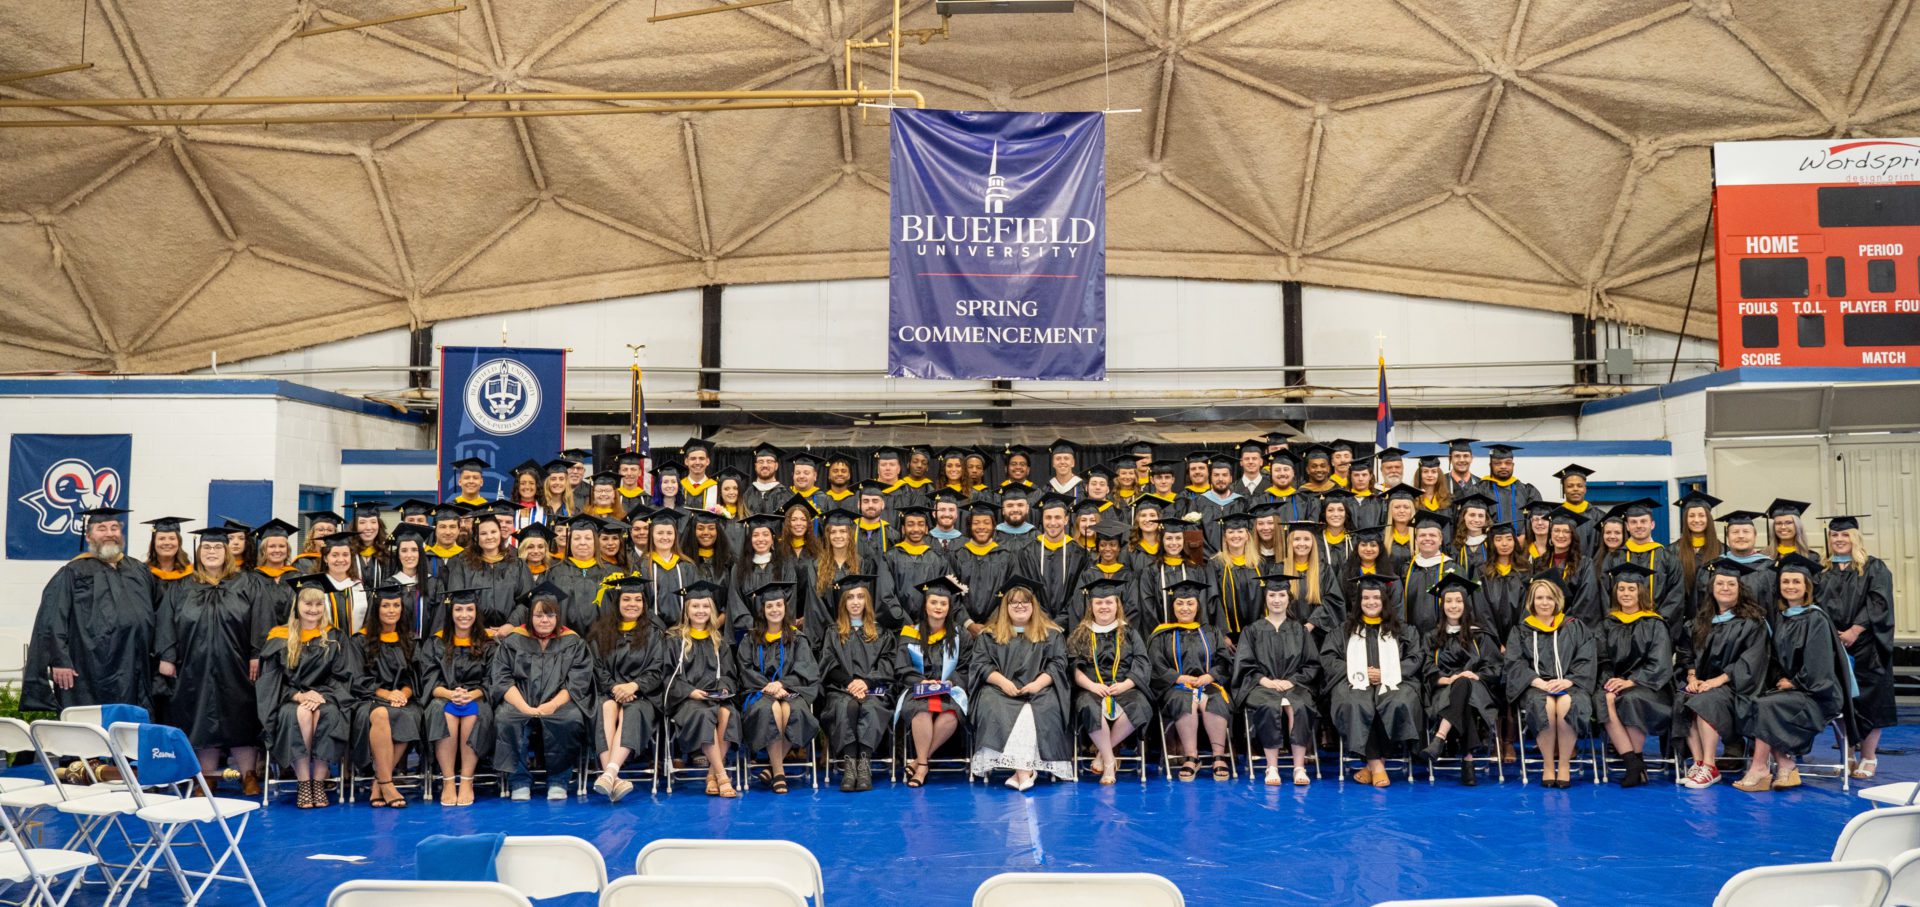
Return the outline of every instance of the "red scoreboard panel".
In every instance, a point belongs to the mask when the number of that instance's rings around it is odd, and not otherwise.
[[[1920,138],[1716,143],[1714,153],[1720,361],[1722,366],[1902,366],[1920,364]]]

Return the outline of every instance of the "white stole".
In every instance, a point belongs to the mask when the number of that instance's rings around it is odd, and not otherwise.
[[[1389,691],[1397,689],[1402,680],[1397,638],[1382,631],[1378,640],[1381,687]],[[1350,637],[1347,644],[1346,657],[1348,668],[1348,680],[1352,689],[1361,690],[1368,689],[1366,641],[1363,631]]]

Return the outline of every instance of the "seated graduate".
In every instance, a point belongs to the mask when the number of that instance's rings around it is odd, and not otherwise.
[[[1766,677],[1768,661],[1768,633],[1766,615],[1742,581],[1754,568],[1724,555],[1706,565],[1704,586],[1710,605],[1698,609],[1690,627],[1690,644],[1681,649],[1677,668],[1683,683],[1678,693],[1677,712],[1687,731],[1687,743],[1693,762],[1680,783],[1690,789],[1704,789],[1722,780],[1716,762],[1721,740],[1739,737],[1738,716],[1759,690]]]
[[[1597,653],[1592,629],[1567,615],[1566,591],[1551,572],[1533,578],[1527,590],[1528,613],[1512,631],[1504,653],[1508,700],[1524,711],[1527,725],[1536,731],[1543,762],[1542,785],[1551,788],[1570,788],[1570,762],[1579,739],[1589,732],[1591,699],[1597,686]]]
[[[495,770],[507,777],[512,800],[525,801],[531,798],[531,769],[536,730],[541,742],[540,753],[547,770],[547,800],[565,800],[585,734],[593,684],[593,661],[583,637],[560,624],[560,590],[544,581],[529,593],[529,621],[499,638],[490,676],[490,689],[496,702],[494,758]]]
[[[1628,561],[1620,561],[1608,570],[1613,606],[1596,635],[1599,684],[1594,705],[1605,724],[1607,736],[1627,767],[1621,787],[1645,785],[1647,778],[1643,751],[1647,737],[1665,736],[1671,724],[1673,663],[1671,633],[1655,610],[1646,583],[1653,571]]]
[[[160,676],[173,680],[164,720],[185,730],[198,755],[209,789],[217,785],[223,755],[230,751],[248,797],[260,794],[258,764],[261,729],[255,686],[249,672],[256,633],[265,634],[265,628],[256,629],[260,599],[271,593],[267,587],[248,578],[230,553],[224,528],[196,529],[197,544],[190,570],[182,579],[166,584],[158,614],[153,616],[154,648]],[[110,626],[82,626],[87,633],[111,632]]]
[[[662,630],[648,608],[649,581],[642,575],[629,575],[608,580],[606,595],[613,599],[588,630],[586,639],[593,656],[596,698],[595,717],[601,773],[595,780],[593,789],[617,803],[634,789],[632,782],[619,778],[620,769],[630,757],[650,751],[659,716],[658,705],[673,658]]]
[[[256,687],[259,716],[275,763],[291,767],[299,784],[296,805],[301,808],[319,808],[331,805],[325,789],[330,763],[343,760],[348,751],[348,722],[343,707],[349,700],[358,660],[342,634],[327,623],[329,582],[325,575],[311,575],[297,580],[293,609],[284,624],[269,631],[261,656],[261,672]]]
[[[360,648],[359,669],[353,689],[353,707],[357,764],[371,764],[375,780],[368,799],[371,807],[406,808],[407,800],[392,784],[392,772],[404,759],[408,746],[420,740],[422,717],[417,695],[420,690],[415,663],[414,617],[406,602],[407,588],[390,579],[373,591],[374,604],[353,642]]]
[[[1391,577],[1364,575],[1357,580],[1358,598],[1349,608],[1345,624],[1327,635],[1320,657],[1332,685],[1331,704],[1333,720],[1344,737],[1347,749],[1365,759],[1366,766],[1354,774],[1354,781],[1383,788],[1391,784],[1383,759],[1394,746],[1415,746],[1421,739],[1420,673],[1423,668],[1423,655],[1412,631],[1386,603]]]
[[[1072,702],[1075,727],[1086,733],[1096,750],[1100,784],[1115,784],[1115,748],[1152,720],[1153,712],[1146,690],[1151,678],[1151,664],[1141,636],[1130,626],[1121,603],[1121,582],[1103,579],[1091,585],[1085,617],[1066,638],[1074,687]]]
[[[788,793],[784,763],[791,748],[804,751],[820,729],[811,705],[819,696],[821,673],[813,641],[788,620],[790,606],[804,590],[791,589],[784,584],[772,584],[750,593],[754,602],[753,627],[735,650],[741,697],[744,749],[749,754],[765,749],[771,764],[760,772],[757,779],[778,794]]]
[[[969,701],[964,685],[968,643],[974,637],[960,630],[965,619],[956,614],[960,588],[951,580],[941,576],[920,585],[922,612],[920,618],[902,628],[895,650],[894,677],[901,694],[894,719],[907,718],[913,748],[907,768],[907,787],[918,788],[924,784],[932,755],[956,732]]]
[[[1741,732],[1754,739],[1748,773],[1732,786],[1745,791],[1756,792],[1794,788],[1803,783],[1795,761],[1809,752],[1817,735],[1846,708],[1848,694],[1841,643],[1828,615],[1816,602],[1814,580],[1821,568],[1819,562],[1793,551],[1778,560],[1778,613],[1773,616],[1772,653],[1766,682],[1740,715]]]
[[[701,579],[681,589],[681,618],[668,632],[668,647],[675,660],[669,676],[665,702],[676,756],[699,752],[705,756],[708,770],[706,795],[733,798],[739,796],[726,769],[728,748],[740,740],[738,717],[731,703],[736,691],[738,672],[731,646],[726,641],[718,610],[723,588]]]
[[[1461,575],[1448,572],[1435,585],[1434,594],[1440,602],[1439,624],[1426,638],[1424,650],[1430,666],[1427,673],[1428,692],[1426,717],[1433,733],[1426,750],[1429,760],[1440,757],[1450,741],[1458,741],[1461,757],[1461,784],[1475,787],[1477,780],[1471,754],[1481,740],[1488,738],[1498,726],[1496,691],[1501,685],[1501,655],[1498,639],[1483,623],[1470,604],[1480,584]]]
[[[1157,626],[1151,637],[1150,650],[1152,689],[1163,719],[1172,725],[1181,761],[1176,776],[1183,781],[1192,781],[1197,771],[1199,729],[1204,724],[1212,757],[1212,778],[1223,782],[1231,777],[1229,730],[1231,711],[1228,684],[1232,682],[1233,654],[1220,627],[1200,623],[1200,598],[1207,590],[1207,584],[1189,581],[1175,584],[1171,590],[1173,620]],[[1258,580],[1250,584],[1258,595]]]
[[[997,602],[984,621],[969,654],[969,686],[973,699],[971,713],[975,748],[971,771],[982,778],[995,769],[1013,769],[1006,785],[1022,792],[1031,788],[1040,771],[1064,780],[1073,776],[1073,744],[1067,729],[1067,660],[1063,630],[1047,618],[1039,603],[1040,583],[1017,575],[1009,576],[992,597]]]
[[[494,641],[481,624],[477,589],[450,590],[444,608],[447,626],[416,647],[416,668],[420,688],[432,698],[425,715],[427,738],[433,744],[441,778],[440,802],[441,806],[472,806],[474,778],[481,758],[491,754],[495,735],[493,724],[494,706],[487,693]]]
[[[1293,611],[1292,592],[1295,576],[1278,572],[1259,576],[1259,592],[1265,614],[1244,630],[1236,647],[1233,668],[1234,691],[1256,742],[1264,752],[1267,767],[1264,781],[1267,786],[1281,786],[1278,757],[1282,745],[1290,749],[1294,767],[1292,783],[1300,787],[1311,783],[1306,767],[1308,747],[1313,744],[1316,713],[1314,689],[1321,677],[1321,667],[1310,629]]]
[[[827,730],[831,756],[845,761],[840,789],[846,792],[872,790],[871,759],[886,733],[894,711],[895,635],[885,632],[876,616],[875,577],[857,574],[842,578],[835,586],[836,614],[833,622],[823,626],[822,667],[824,691],[820,713]]]

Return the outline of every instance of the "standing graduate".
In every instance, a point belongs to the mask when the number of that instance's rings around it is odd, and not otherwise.
[[[905,719],[912,744],[906,768],[908,788],[923,786],[935,752],[956,733],[970,701],[964,685],[968,663],[968,645],[973,636],[962,631],[957,605],[961,591],[953,581],[940,576],[920,585],[922,609],[918,618],[901,629],[895,650],[894,678],[899,690],[894,721]]]
[[[1370,456],[1354,459],[1350,466],[1350,483],[1348,494],[1349,523],[1355,526],[1380,525],[1385,519],[1385,500],[1375,478],[1375,463]]]
[[[1703,789],[1722,780],[1717,764],[1720,741],[1739,736],[1738,719],[1765,682],[1769,649],[1766,615],[1741,581],[1752,570],[1745,564],[1723,557],[1706,566],[1705,583],[1707,599],[1697,611],[1690,630],[1689,644],[1680,650],[1676,670],[1681,682],[1676,710],[1687,731],[1687,745],[1693,761],[1680,783],[1690,789]]]
[[[1488,544],[1488,557],[1475,577],[1477,585],[1471,596],[1475,623],[1491,631],[1496,641],[1505,640],[1514,625],[1520,621],[1524,612],[1524,594],[1529,572],[1518,551],[1519,541],[1510,525],[1502,524],[1491,528]]]
[[[779,477],[780,462],[784,452],[779,447],[762,441],[752,448],[752,478],[743,489],[743,504],[747,516],[766,514],[778,514],[787,496],[792,493],[781,484]]]
[[[1161,524],[1157,560],[1143,565],[1135,572],[1133,598],[1140,609],[1140,621],[1158,623],[1172,620],[1170,591],[1175,584],[1191,580],[1206,583],[1211,591],[1211,577],[1204,553],[1204,542],[1197,524],[1181,519],[1168,519]],[[1216,596],[1210,591],[1202,595],[1201,622],[1218,626],[1221,622]]]
[[[194,569],[181,526],[188,520],[180,517],[163,517],[142,522],[151,528],[146,564],[148,571],[152,578],[152,607],[157,609],[169,589],[192,574]]]
[[[1074,775],[1073,744],[1067,728],[1068,666],[1063,632],[1039,607],[1040,583],[1017,575],[1008,577],[993,596],[994,606],[970,651],[969,675],[973,701],[970,716],[975,744],[970,772],[984,778],[997,768],[1014,770],[1006,785],[1021,792],[1031,788],[1040,772],[1065,780]]]
[[[337,629],[344,638],[363,621],[369,606],[367,589],[359,578],[353,552],[355,536],[347,532],[338,532],[321,539],[315,551],[318,557],[317,572],[327,580],[325,591],[328,601],[328,626]]]
[[[1771,613],[1777,594],[1777,571],[1772,557],[1759,548],[1760,535],[1755,523],[1764,519],[1764,514],[1742,510],[1736,510],[1723,515],[1717,519],[1724,524],[1722,556],[1747,566],[1750,571],[1742,577],[1742,584],[1763,611]],[[1702,583],[1696,578],[1696,587]]]
[[[1041,498],[1039,519],[1041,530],[1032,536],[1033,541],[1022,552],[1021,574],[1037,578],[1043,585],[1043,606],[1055,622],[1068,627],[1068,615],[1079,576],[1090,559],[1087,550],[1072,539],[1068,533],[1072,502],[1064,496],[1051,492]]]
[[[1771,530],[1761,548],[1777,561],[1789,554],[1798,553],[1810,558],[1818,556],[1812,549],[1802,524],[1802,515],[1810,505],[1806,502],[1778,498],[1768,505],[1766,514],[1771,523]]]
[[[1177,746],[1179,763],[1175,776],[1182,781],[1192,781],[1199,769],[1199,732],[1204,725],[1211,755],[1211,776],[1217,782],[1231,779],[1230,713],[1231,709],[1229,686],[1233,681],[1233,654],[1226,636],[1219,628],[1199,622],[1201,596],[1207,592],[1207,584],[1189,581],[1177,584],[1172,591],[1172,620],[1156,626],[1149,641],[1152,692],[1163,721],[1173,727],[1172,745]],[[1170,751],[1167,758],[1174,759],[1176,754]]]
[[[1139,633],[1130,626],[1121,605],[1120,583],[1101,579],[1090,588],[1086,619],[1067,635],[1066,645],[1074,688],[1072,700],[1075,727],[1086,734],[1095,749],[1100,784],[1110,786],[1116,781],[1115,749],[1138,730],[1150,725],[1154,712],[1147,696],[1151,667],[1146,648]],[[1189,770],[1184,780],[1193,780]]]
[[[1492,444],[1487,447],[1488,452],[1489,474],[1477,483],[1476,492],[1491,499],[1491,522],[1512,525],[1517,530],[1522,526],[1525,506],[1540,499],[1539,491],[1531,484],[1518,480],[1514,473],[1515,463],[1513,453],[1522,448],[1509,444]]]
[[[210,789],[218,781],[223,757],[230,752],[248,797],[260,795],[258,767],[260,727],[251,667],[258,612],[254,598],[260,587],[245,578],[238,563],[231,559],[224,526],[196,530],[195,568],[186,578],[169,587],[154,624],[154,651],[160,676],[172,679],[173,688],[165,721],[187,731]]]
[[[664,507],[653,512],[646,520],[647,546],[633,572],[647,578],[651,585],[653,600],[662,620],[670,625],[679,621],[679,590],[696,581],[694,566],[679,551],[680,526],[684,517],[680,511]]]
[[[1356,782],[1382,788],[1391,785],[1383,760],[1392,749],[1416,746],[1421,739],[1421,684],[1424,656],[1413,630],[1386,606],[1386,593],[1392,579],[1368,575],[1358,580],[1358,595],[1339,630],[1328,634],[1321,652],[1322,667],[1332,682],[1331,714],[1349,752],[1365,759],[1367,765],[1353,775]]]
[[[1171,517],[1174,507],[1172,500],[1153,493],[1142,493],[1133,503],[1128,544],[1123,553],[1123,560],[1136,575],[1158,562],[1161,556],[1160,543],[1163,516]]]
[[[1575,463],[1571,463],[1554,473],[1554,477],[1560,481],[1561,506],[1580,520],[1575,526],[1578,543],[1584,554],[1591,558],[1596,546],[1595,529],[1600,512],[1587,500],[1588,480],[1596,471]],[[1551,512],[1552,507],[1540,508],[1541,501],[1536,501],[1522,509],[1530,519],[1535,512]]]
[[[569,520],[568,550],[545,573],[542,578],[560,589],[563,594],[562,624],[578,633],[585,633],[599,615],[603,583],[617,571],[597,556],[598,532],[601,522],[600,518],[582,515]]]
[[[248,594],[255,608],[250,675],[257,679],[259,650],[265,645],[266,633],[290,612],[293,601],[292,581],[299,573],[293,562],[293,537],[298,528],[275,518],[254,529],[257,564],[246,576],[253,588]]]
[[[1765,684],[1740,716],[1741,732],[1754,739],[1747,773],[1732,786],[1744,791],[1759,792],[1792,788],[1802,784],[1796,761],[1808,754],[1820,732],[1847,710],[1848,680],[1841,642],[1827,613],[1816,601],[1815,577],[1820,571],[1819,562],[1795,551],[1779,560],[1777,611],[1772,617],[1772,654]]]
[[[391,538],[384,525],[381,514],[386,508],[380,501],[358,501],[348,508],[352,524],[350,531],[354,537],[352,544],[355,568],[366,589],[373,589],[383,585],[387,576],[391,571]]]
[[[847,792],[872,790],[871,761],[886,734],[894,712],[895,637],[875,617],[875,576],[857,575],[842,578],[835,588],[836,610],[834,621],[822,627],[824,639],[821,671],[824,681],[820,715],[826,726],[831,757],[844,760],[841,790]]]
[[[1281,572],[1259,576],[1259,596],[1264,611],[1260,619],[1248,625],[1236,644],[1232,676],[1234,693],[1253,737],[1266,757],[1265,786],[1280,786],[1279,751],[1283,746],[1289,748],[1293,763],[1292,784],[1305,787],[1311,782],[1305,766],[1314,739],[1316,714],[1315,691],[1321,672],[1318,649],[1304,623],[1291,610],[1291,589],[1294,577]]]
[[[1320,562],[1326,566],[1328,575],[1338,576],[1353,547],[1351,532],[1355,528],[1350,515],[1354,496],[1344,488],[1337,488],[1326,495],[1322,503],[1321,526],[1316,539]]]
[[[834,508],[822,518],[821,543],[809,573],[810,585],[797,591],[798,599],[790,605],[789,620],[808,630],[831,621],[834,608],[834,583],[845,576],[870,574],[878,554],[856,540],[856,516],[845,508]],[[809,634],[810,641],[817,644],[822,641],[816,634]]]
[[[1050,475],[1042,489],[1043,493],[1059,494],[1071,502],[1084,496],[1086,492],[1083,479],[1077,474],[1079,455],[1079,446],[1063,437],[1052,442],[1048,448]]]
[[[1452,518],[1444,512],[1422,511],[1416,515],[1413,555],[1402,568],[1399,587],[1402,593],[1402,618],[1418,638],[1423,638],[1439,624],[1439,603],[1434,589],[1442,577],[1448,574],[1467,574],[1467,567],[1447,555],[1443,547]]]
[[[928,543],[927,534],[930,527],[931,511],[923,505],[907,505],[898,510],[902,539],[881,556],[874,568],[876,573],[883,573],[888,594],[875,604],[874,617],[887,629],[894,631],[919,620],[921,607],[921,585],[935,578],[953,575],[953,567],[946,552]]]
[[[811,562],[778,537],[781,520],[779,516],[761,514],[748,519],[745,549],[736,560],[733,573],[726,583],[713,583],[721,592],[723,605],[719,621],[730,644],[744,637],[751,629],[753,609],[750,592],[775,583],[791,584],[799,591],[811,586]],[[796,623],[811,619],[802,609],[794,617]]]
[[[490,755],[495,737],[493,723],[495,707],[487,692],[494,644],[480,620],[477,589],[449,590],[445,626],[416,648],[416,669],[421,689],[430,697],[425,713],[426,739],[433,744],[441,779],[441,806],[466,806],[474,803],[474,779],[481,759]]]
[[[1479,584],[1461,575],[1449,573],[1439,580],[1435,593],[1440,601],[1440,624],[1425,638],[1424,653],[1430,664],[1424,675],[1427,684],[1426,719],[1433,732],[1425,752],[1430,762],[1439,758],[1453,739],[1459,741],[1461,783],[1467,787],[1478,784],[1472,755],[1481,740],[1493,735],[1499,726],[1496,691],[1502,683],[1502,666],[1499,640],[1479,619],[1470,604]],[[1511,538],[1511,523],[1501,525]]]
[[[489,634],[499,639],[513,632],[513,619],[520,599],[535,583],[525,564],[506,550],[504,533],[496,517],[505,505],[491,505],[476,511],[471,543],[450,563],[446,583],[448,588],[477,590],[482,623]]]
[[[688,515],[688,526],[682,537],[680,553],[691,567],[696,578],[724,584],[730,574],[735,551],[738,543],[731,528],[739,525],[711,511],[694,511]],[[721,478],[722,488],[730,480]]]
[[[633,791],[633,783],[619,776],[628,759],[652,752],[659,719],[659,704],[673,660],[663,630],[648,605],[648,584],[644,577],[628,576],[613,580],[608,594],[615,599],[603,609],[587,631],[586,639],[593,658],[596,696],[592,714],[600,771],[593,788],[615,804]]]
[[[1477,480],[1469,479],[1467,484],[1456,484],[1443,470],[1438,457],[1428,456],[1418,459],[1413,486],[1417,493],[1415,503],[1419,510],[1431,512],[1451,512],[1454,497],[1473,493]]]
[[[1419,493],[1409,485],[1398,485],[1386,491],[1386,505],[1387,521],[1383,528],[1383,540],[1387,546],[1386,555],[1393,574],[1397,576],[1403,574],[1406,564],[1413,558],[1414,534],[1414,519],[1422,509],[1418,505]]]
[[[1826,518],[1826,563],[1816,579],[1816,599],[1828,612],[1851,661],[1851,670],[1859,691],[1853,702],[1849,737],[1858,747],[1856,764],[1851,767],[1854,779],[1871,779],[1877,770],[1877,751],[1882,729],[1897,725],[1892,659],[1894,623],[1893,608],[1893,575],[1884,561],[1868,554],[1857,522],[1863,517],[1843,515]]]
[[[698,751],[707,757],[706,793],[710,796],[739,797],[726,768],[728,749],[740,739],[738,714],[731,702],[740,683],[733,653],[720,623],[718,603],[722,590],[710,582],[696,581],[681,590],[681,620],[668,631],[667,644],[675,660],[669,672],[664,711],[670,716],[670,734],[675,756],[686,756]]]
[[[405,600],[412,622],[405,630],[417,640],[430,635],[435,617],[432,613],[439,598],[438,577],[431,574],[429,557],[426,551],[432,529],[423,525],[403,523],[393,529],[393,567],[387,581],[403,586]]]
[[[994,532],[997,509],[992,503],[977,501],[967,506],[966,513],[967,542],[950,550],[954,570],[954,576],[963,590],[965,611],[963,624],[969,632],[976,636],[982,632],[997,606],[996,593],[1009,577],[1018,572],[1018,556],[999,545]]]
[[[1447,464],[1448,470],[1444,477],[1446,486],[1452,497],[1459,497],[1479,490],[1480,481],[1474,477],[1472,468],[1473,454],[1471,446],[1477,439],[1463,438],[1447,440]]]
[[[531,593],[528,621],[500,636],[489,676],[490,693],[498,705],[495,712],[494,770],[506,778],[512,801],[527,801],[531,798],[531,764],[536,729],[541,743],[540,755],[547,770],[547,800],[567,800],[580,746],[588,728],[587,709],[591,708],[594,677],[592,655],[582,637],[560,623],[559,591],[544,582]]]
[[[146,708],[151,704],[152,660],[155,615],[152,577],[144,564],[125,555],[122,516],[130,511],[105,506],[82,511],[86,551],[59,568],[45,586],[35,618],[22,682],[21,705],[28,710],[59,710],[69,706],[126,703]]]
[[[1249,499],[1237,490],[1234,481],[1235,460],[1225,455],[1213,455],[1208,462],[1208,487],[1189,498],[1189,511],[1199,514],[1207,552],[1217,551],[1220,543],[1221,519],[1227,515],[1246,512],[1250,505]]]
[[[1685,597],[1686,583],[1682,576],[1682,557],[1652,538],[1654,524],[1652,509],[1658,503],[1646,498],[1623,505],[1627,538],[1624,544],[1625,560],[1648,569],[1650,604],[1666,623],[1670,632],[1683,634],[1685,625],[1691,616],[1691,604]],[[1611,568],[1612,564],[1606,564],[1603,569]]]
[[[392,773],[404,760],[408,746],[421,740],[422,711],[418,704],[422,690],[417,671],[411,612],[406,604],[406,588],[390,581],[374,589],[374,604],[352,642],[360,648],[351,704],[357,765],[372,764],[374,780],[368,803],[373,807],[407,808],[406,797],[392,784]]]
[[[788,620],[788,608],[798,591],[775,586],[752,592],[755,607],[753,628],[735,651],[740,685],[744,751],[749,754],[765,749],[770,763],[757,778],[778,795],[789,791],[784,764],[789,750],[798,749],[804,753],[820,729],[812,706],[820,694],[821,672],[814,641]]]
[[[1551,577],[1562,595],[1564,612],[1572,619],[1581,623],[1591,632],[1603,620],[1604,602],[1596,576],[1597,570],[1589,565],[1577,545],[1575,526],[1578,518],[1560,509],[1551,519],[1548,537],[1548,549],[1543,556],[1533,562],[1532,578]],[[1533,593],[1528,592],[1528,608],[1533,606]]]
[[[1324,635],[1325,630],[1344,622],[1349,591],[1341,586],[1338,574],[1331,572],[1321,560],[1319,535],[1314,524],[1300,521],[1286,526],[1285,554],[1276,560],[1277,569],[1294,576],[1291,604],[1301,619]]]
[[[1454,524],[1443,549],[1456,563],[1458,571],[1467,576],[1475,574],[1486,559],[1486,538],[1491,525],[1496,524],[1491,515],[1492,501],[1485,493],[1475,492],[1454,501]],[[1523,514],[1521,519],[1510,521],[1497,521],[1499,525],[1505,525],[1511,528],[1525,521]]]
[[[298,582],[293,609],[285,623],[272,629],[261,655],[261,672],[256,688],[258,715],[274,763],[291,767],[299,784],[296,805],[300,808],[322,808],[331,805],[325,787],[331,765],[348,757],[349,721],[345,710],[350,701],[358,660],[343,631],[330,625],[329,587],[323,577],[307,577]]]
[[[1084,616],[1088,596],[1087,587],[1097,581],[1111,579],[1122,583],[1123,608],[1132,613],[1144,613],[1141,604],[1132,597],[1135,590],[1132,572],[1122,560],[1127,531],[1116,522],[1104,521],[1095,528],[1096,544],[1091,558],[1075,581],[1073,594],[1068,604],[1064,626],[1070,627],[1077,626]]]
[[[1684,586],[1684,596],[1691,614],[1693,605],[1704,596],[1704,590],[1699,587],[1698,581],[1708,565],[1722,554],[1721,543],[1713,529],[1712,509],[1723,502],[1719,499],[1700,491],[1692,491],[1674,503],[1679,512],[1679,533],[1669,546],[1679,555]]]
[[[887,493],[887,485],[878,480],[867,480],[859,484],[855,501],[856,514],[852,521],[853,539],[864,559],[871,564],[898,541],[898,532],[888,517],[889,497]]]
[[[1609,570],[1611,607],[1596,636],[1598,666],[1594,708],[1603,721],[1609,739],[1626,764],[1622,787],[1637,787],[1647,782],[1644,752],[1646,738],[1666,736],[1671,722],[1673,662],[1671,632],[1649,606],[1650,595],[1645,583],[1652,573],[1640,565],[1622,562]]]
[[[1223,517],[1221,548],[1212,558],[1209,566],[1213,588],[1217,593],[1226,646],[1230,653],[1243,629],[1261,616],[1264,610],[1257,578],[1266,570],[1266,562],[1261,557],[1253,540],[1251,516],[1245,512]]]
[[[1527,589],[1528,613],[1511,632],[1505,648],[1507,699],[1524,712],[1527,726],[1536,733],[1543,762],[1542,785],[1551,788],[1570,788],[1570,763],[1578,741],[1589,732],[1591,701],[1597,686],[1597,648],[1591,626],[1567,617],[1567,591],[1552,573],[1533,578]]]
[[[1235,492],[1249,499],[1259,498],[1274,483],[1267,473],[1267,463],[1266,444],[1264,440],[1256,438],[1243,441],[1238,448],[1238,473],[1234,481]]]

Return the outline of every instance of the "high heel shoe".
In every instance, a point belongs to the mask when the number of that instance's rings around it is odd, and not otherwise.
[[[310,809],[314,807],[312,789],[313,782],[299,779],[296,783],[296,808],[303,809]]]
[[[448,775],[443,777],[442,785],[440,793],[439,803],[444,807],[450,807],[458,805],[458,787],[457,776]]]
[[[1782,790],[1796,788],[1802,785],[1801,772],[1797,768],[1772,778],[1772,790]]]
[[[1770,776],[1762,776],[1755,780],[1750,780],[1751,775],[1734,782],[1732,786],[1736,789],[1748,792],[1768,792],[1774,789],[1775,785],[1774,779]]]
[[[474,787],[474,776],[460,776],[458,784],[458,798],[456,806],[470,806],[475,802]]]

